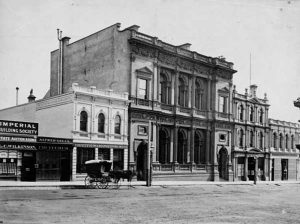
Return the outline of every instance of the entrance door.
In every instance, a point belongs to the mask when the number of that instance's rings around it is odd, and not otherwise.
[[[35,181],[36,177],[35,166],[35,153],[33,152],[23,152],[22,160],[21,175],[21,181]]]
[[[137,149],[137,180],[141,180],[142,181],[146,180],[147,162],[147,152],[148,144],[144,142],[141,142]]]
[[[225,180],[228,180],[228,154],[227,149],[223,147],[223,148],[220,149],[219,154],[219,177]]]
[[[71,171],[71,165],[70,156],[70,152],[61,152],[61,164],[60,168],[61,174],[60,181],[70,181]]]
[[[282,159],[281,161],[282,175],[282,180],[288,180],[288,159]]]
[[[255,161],[254,157],[249,157],[248,160],[248,179],[254,181],[255,169]]]

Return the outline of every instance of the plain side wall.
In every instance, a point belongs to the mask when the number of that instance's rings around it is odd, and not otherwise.
[[[39,135],[42,136],[52,137],[67,138],[72,138],[73,122],[73,103],[69,103],[61,105],[44,109],[38,110],[36,114],[36,119],[39,124]]]
[[[120,31],[117,24],[77,41],[66,46],[64,50],[64,66],[63,70],[64,75],[63,82],[63,93],[66,93],[73,83],[75,82],[82,86],[95,86],[99,89],[111,89],[115,91],[125,92],[129,92],[130,53],[129,45],[128,43],[129,31]],[[57,94],[57,83],[58,57],[59,51],[57,50],[51,53],[51,69],[50,92],[50,96],[53,96]]]
[[[1,110],[0,111],[0,120],[8,120],[17,121],[32,122],[36,122],[36,103],[28,103],[30,104],[25,104],[9,108]]]

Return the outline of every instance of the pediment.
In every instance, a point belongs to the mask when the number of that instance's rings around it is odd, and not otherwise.
[[[263,151],[257,148],[252,148],[254,149],[249,150],[249,152],[259,152],[259,153]]]
[[[229,89],[226,87],[222,87],[224,88],[217,90],[219,91],[227,93],[229,93]]]
[[[141,68],[136,70],[136,72],[141,73],[152,75],[153,73],[149,68],[145,66],[146,67]]]
[[[251,98],[250,100],[249,98],[249,102],[254,103],[254,104],[261,103],[259,100],[260,99],[255,98]]]

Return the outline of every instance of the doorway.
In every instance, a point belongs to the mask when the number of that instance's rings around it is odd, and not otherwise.
[[[21,177],[21,181],[35,181],[36,179],[35,162],[35,152],[23,152],[22,157]]]
[[[248,180],[254,181],[255,171],[255,161],[254,157],[249,157],[248,160]]]
[[[280,179],[284,180],[288,180],[288,159],[283,159],[281,160],[281,164],[282,178]]]
[[[144,181],[146,180],[147,162],[147,154],[148,144],[144,141],[140,143],[137,149],[137,157],[136,155],[137,163],[136,161],[137,166],[136,170],[137,174],[137,180]]]
[[[226,148],[224,147],[222,147],[219,152],[219,162],[218,160],[219,166],[219,177],[225,180],[226,180],[230,179],[228,177],[228,153]]]

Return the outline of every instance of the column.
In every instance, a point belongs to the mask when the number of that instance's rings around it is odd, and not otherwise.
[[[194,158],[194,146],[195,148],[194,144],[194,140],[195,130],[193,126],[191,127],[190,136],[190,163],[193,164],[195,163]]]
[[[192,79],[192,87],[190,88],[192,88],[191,103],[191,107],[194,108],[195,108],[195,77],[193,74]]]
[[[123,162],[123,168],[124,170],[128,170],[128,148],[126,148],[124,149]]]
[[[157,145],[158,141],[157,128],[158,125],[154,123],[153,122],[153,127],[152,131],[153,131],[152,135],[153,137],[152,142],[154,149],[153,147],[152,156],[152,162],[155,163],[156,161],[156,153],[158,146],[157,148],[158,144]]]
[[[110,148],[110,162],[112,162],[112,170],[113,168],[113,148]]]
[[[178,81],[179,73],[177,70],[175,74],[174,78],[175,76],[174,85],[174,96],[173,101],[174,99],[174,105],[177,106],[178,104]]]
[[[245,159],[244,164],[245,164],[244,171],[244,177],[245,181],[248,181],[248,156],[246,153],[244,159]]]
[[[98,148],[95,148],[95,158],[97,161],[98,157]]]
[[[211,144],[210,143],[211,139],[210,135],[211,137],[211,132],[212,131],[208,130],[206,132],[206,155],[205,153],[206,159],[206,164],[210,164],[210,155],[209,157],[210,152],[210,148]]]
[[[187,151],[185,157],[186,155],[186,159],[187,163],[190,163],[191,159],[190,161],[191,152],[190,149],[191,151],[191,132],[192,132],[189,128],[187,131]]]
[[[170,133],[171,137],[170,135],[171,139],[170,137],[170,163],[174,162],[173,161],[174,155],[173,157],[174,153],[174,130],[172,129]]]
[[[72,180],[75,181],[76,179],[76,174],[77,158],[77,147],[73,147],[72,156]]]
[[[177,161],[177,157],[178,143],[178,128],[176,125],[173,130],[174,130],[173,145],[173,161],[176,165]]]
[[[189,75],[188,77],[188,107],[191,108],[192,106],[192,79]]]
[[[208,83],[207,98],[207,110],[209,111],[213,110],[212,109],[211,102],[212,104],[211,95],[211,83],[212,83],[210,78],[208,79]]]
[[[157,96],[157,101],[161,102],[160,95],[160,91],[162,91],[158,88],[160,88],[160,70],[161,72],[160,66],[157,66],[157,89],[156,87],[157,91],[157,95],[156,98]]]

